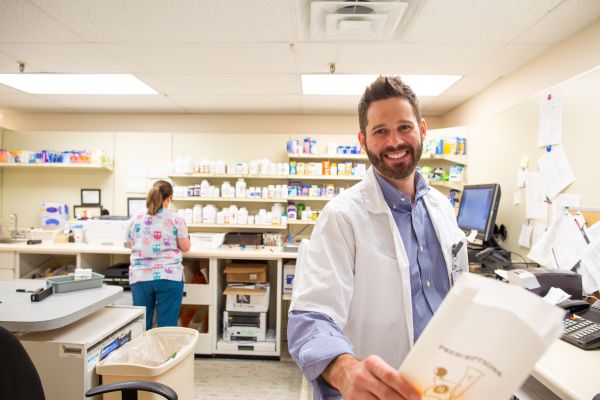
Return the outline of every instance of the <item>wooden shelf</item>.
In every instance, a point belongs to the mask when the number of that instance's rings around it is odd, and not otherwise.
[[[319,180],[342,181],[358,181],[363,180],[364,176],[339,175],[289,175],[289,180]]]
[[[79,170],[83,169],[94,170],[103,170],[112,171],[113,167],[109,165],[105,165],[82,163],[46,163],[38,164],[4,163],[0,163],[0,168],[25,169],[56,169]]]
[[[205,197],[189,196],[187,197],[173,197],[172,201],[198,202],[213,202],[242,203],[287,203],[288,199],[273,199],[251,198],[227,198],[217,197],[219,198],[211,197]]]
[[[291,220],[293,221],[288,220],[288,225],[313,225],[317,222],[316,221],[310,220]]]
[[[288,175],[251,175],[231,174],[233,175],[225,174],[218,174],[220,175],[212,174],[204,174],[195,173],[191,174],[173,174],[167,175],[171,178],[192,178],[196,179],[200,178],[221,179],[235,179],[239,178],[252,179],[277,180],[276,179],[284,180],[288,180]]]
[[[467,165],[467,158],[465,155],[445,154],[423,154],[420,161],[427,160],[438,160],[450,162],[463,165]]]
[[[462,191],[463,185],[463,183],[461,182],[440,181],[439,181],[428,182],[430,186],[448,188],[448,189]]]
[[[301,196],[290,196],[289,198],[288,196],[288,201],[328,201],[334,198],[335,197],[319,197]]]
[[[328,154],[304,154],[288,153],[288,158],[292,160],[297,159],[319,159],[342,160],[349,160],[347,161],[356,160],[361,160],[368,161],[368,158],[366,154],[332,154],[334,155]]]
[[[287,229],[287,225],[260,225],[252,224],[254,225],[231,224],[188,224],[187,227],[190,228],[227,228],[234,229],[253,230],[251,229],[260,230],[283,230]]]

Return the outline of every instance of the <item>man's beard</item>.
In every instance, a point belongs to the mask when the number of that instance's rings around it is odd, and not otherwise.
[[[400,145],[395,148],[391,147],[387,147],[380,152],[379,155],[369,151],[365,141],[365,150],[371,163],[381,175],[391,179],[404,179],[410,176],[414,172],[422,154],[422,141],[419,142],[416,149],[407,144]],[[384,154],[404,150],[408,150],[406,157],[410,158],[406,162],[398,163],[393,166],[387,164],[384,159]]]

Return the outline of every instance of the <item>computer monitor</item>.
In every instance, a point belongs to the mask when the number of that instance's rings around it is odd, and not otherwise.
[[[474,230],[478,232],[476,238],[484,241],[488,241],[492,238],[494,229],[495,221],[501,193],[500,184],[482,184],[478,185],[464,185],[457,219],[458,225],[467,234]]]

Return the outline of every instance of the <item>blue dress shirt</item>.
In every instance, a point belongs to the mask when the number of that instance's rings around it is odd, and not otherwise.
[[[441,303],[450,288],[447,270],[440,244],[429,216],[423,197],[430,189],[418,171],[415,175],[415,202],[412,206],[410,197],[395,188],[377,173],[374,174],[380,186],[385,200],[391,210],[405,248],[409,263],[413,318],[413,332],[416,341]],[[293,311],[289,313],[288,330],[288,343],[290,353],[303,372],[306,378],[313,383],[313,399],[339,399],[341,395],[319,376],[338,355],[346,353],[354,355],[352,345],[329,316],[316,312]]]

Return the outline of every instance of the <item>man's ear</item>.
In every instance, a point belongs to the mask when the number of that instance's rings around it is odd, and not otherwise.
[[[419,123],[419,128],[422,141],[423,140],[424,140],[426,136],[427,128],[426,121],[423,119],[421,119]]]
[[[359,131],[357,135],[358,136],[358,140],[362,148],[366,151],[366,144],[365,146],[366,137],[364,133],[360,131]]]

